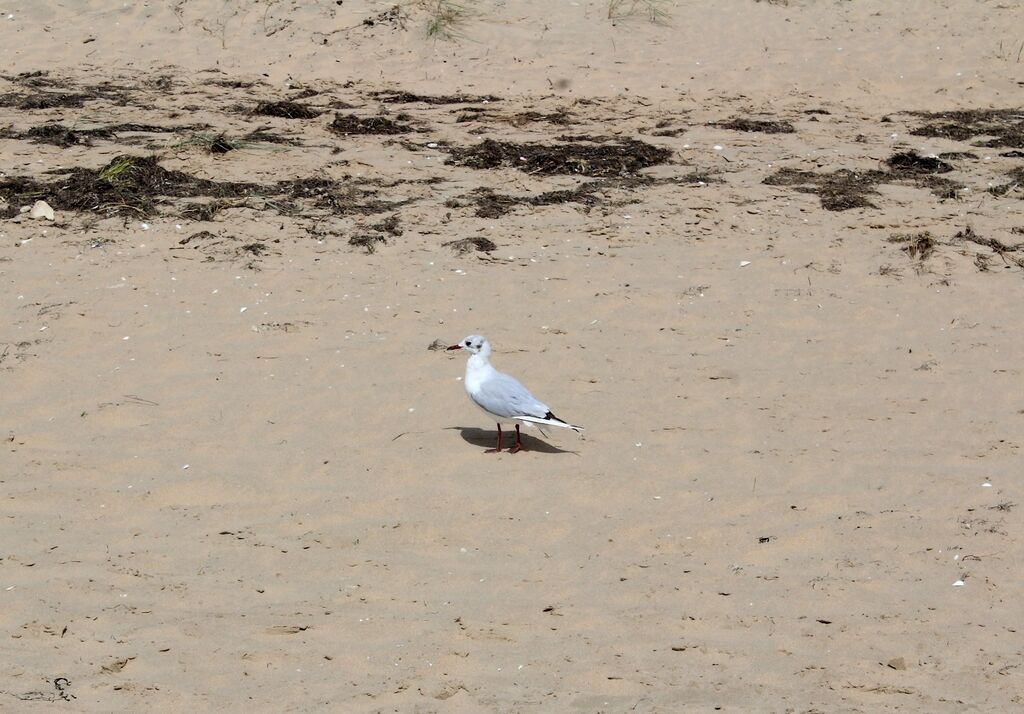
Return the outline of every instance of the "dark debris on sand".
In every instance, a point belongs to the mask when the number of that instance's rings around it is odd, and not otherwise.
[[[790,187],[799,192],[818,195],[825,210],[842,211],[857,208],[877,208],[867,197],[878,194],[875,187],[883,183],[908,183],[923,188],[928,188],[939,198],[955,198],[962,184],[939,176],[952,170],[952,165],[937,158],[920,156],[911,152],[901,152],[892,155],[884,162],[888,170],[874,170],[858,171],[843,169],[825,173],[820,173],[784,167],[762,181],[767,185]]]
[[[572,202],[588,207],[600,202],[600,197],[594,194],[606,186],[602,183],[595,181],[586,183],[572,189],[550,191],[530,196],[515,196],[497,193],[488,187],[479,187],[466,196],[447,201],[446,206],[454,208],[472,205],[476,207],[475,215],[484,218],[499,218],[507,214],[519,205],[544,206]]]
[[[49,144],[65,148],[74,145],[91,145],[91,139],[95,137],[107,139],[113,137],[113,133],[107,129],[76,130],[57,124],[44,124],[29,129],[23,136],[34,143]]]
[[[552,112],[544,113],[531,110],[519,112],[508,115],[499,112],[489,107],[474,107],[461,108],[461,112],[455,119],[456,123],[495,121],[506,123],[516,127],[520,127],[534,123],[546,123],[561,126],[566,126],[578,123],[566,108],[559,108]]]
[[[269,127],[261,127],[247,133],[240,138],[245,142],[278,144],[282,145],[299,146],[303,145],[301,139],[285,136],[271,132]]]
[[[451,248],[455,251],[457,255],[461,256],[471,252],[478,252],[489,253],[495,251],[498,246],[492,241],[487,238],[480,236],[475,236],[442,243],[442,246]]]
[[[121,155],[116,157],[101,169],[71,168],[64,177],[45,183],[21,177],[11,177],[0,181],[0,195],[17,197],[24,201],[44,198],[57,210],[88,211],[109,215],[133,215],[146,216],[155,214],[160,198],[224,195],[242,195],[255,192],[258,188],[256,184],[225,183],[201,179],[179,171],[170,171],[159,166],[157,158]]]
[[[953,170],[952,165],[936,157],[919,155],[913,152],[898,152],[886,159],[885,163],[893,173],[905,176],[914,176],[947,173]]]
[[[290,101],[260,101],[252,111],[253,115],[268,116],[289,119],[310,119],[315,118],[321,115],[323,111],[316,108]]]
[[[0,75],[26,90],[22,92],[11,92],[0,95],[0,107],[8,107],[24,111],[32,111],[58,108],[63,109],[82,108],[87,101],[104,100],[121,105],[127,104],[130,93],[139,88],[119,86],[107,81],[94,85],[73,86],[74,91],[51,91],[55,90],[72,90],[72,84],[65,80],[50,78],[46,72],[32,72],[11,76]]]
[[[935,251],[935,248],[938,242],[930,232],[925,231],[917,234],[894,234],[888,239],[890,243],[897,243],[902,244],[902,250],[912,259],[923,261],[927,260]]]
[[[84,102],[95,97],[79,93],[53,92],[44,92],[40,91],[28,94],[13,92],[0,95],[0,107],[9,107],[21,110],[34,110],[56,108],[80,108],[84,106]]]
[[[1007,244],[995,238],[979,235],[969,226],[953,235],[953,243],[959,243],[968,242],[988,248],[996,255],[1003,259],[1008,264],[1012,264],[1024,268],[1024,259],[1013,256],[1008,254],[1024,253],[1024,243]]]
[[[875,187],[882,172],[874,171],[860,172],[844,169],[828,173],[820,173],[783,167],[762,181],[765,185],[790,187],[799,192],[818,195],[823,209],[831,211],[842,211],[856,208],[875,207],[868,199],[869,195],[877,194]]]
[[[378,198],[379,187],[370,182],[317,178],[295,179],[269,184],[217,181],[199,178],[186,173],[161,167],[158,157],[120,155],[100,169],[77,167],[68,169],[61,177],[51,181],[16,176],[0,179],[0,197],[13,205],[44,199],[57,210],[91,212],[106,216],[149,216],[157,213],[162,205],[174,203],[168,199],[185,198],[205,199],[178,203],[175,207],[179,215],[197,220],[212,220],[220,210],[260,198],[260,206],[285,214],[298,214],[298,202],[303,201],[337,216],[382,214],[413,200],[388,201]]]
[[[693,185],[706,184],[714,181],[708,174],[692,173],[684,176],[657,178],[641,175],[622,178],[603,178],[585,182],[573,188],[547,191],[538,194],[517,196],[498,193],[488,187],[480,187],[466,195],[448,200],[445,205],[450,208],[476,206],[475,216],[494,219],[504,216],[519,206],[545,206],[572,203],[582,207],[584,211],[589,211],[593,206],[607,203],[609,199],[603,194],[615,190],[626,191],[666,184],[679,185]]]
[[[275,185],[276,192],[294,200],[310,200],[314,206],[337,216],[358,215],[369,215],[386,212],[407,204],[411,200],[389,201],[378,198],[378,189],[371,184],[347,180],[337,180],[317,178],[306,178],[282,181]]]
[[[943,112],[911,112],[912,115],[924,119],[927,123],[910,131],[911,135],[942,138],[961,141],[978,138],[972,145],[980,147],[1024,149],[1024,107],[1015,109],[983,110],[963,110]]]
[[[47,123],[33,127],[22,133],[8,129],[0,131],[0,138],[24,139],[39,144],[49,144],[64,148],[77,145],[92,146],[92,139],[115,141],[119,139],[118,134],[125,133],[171,133],[176,131],[198,128],[193,126],[167,127],[129,123],[87,129],[68,127],[58,123]],[[126,139],[121,139],[121,143],[134,143]]]
[[[465,95],[461,94],[449,95],[422,95],[404,91],[392,90],[373,91],[368,95],[383,103],[393,103],[397,104],[420,103],[435,105],[466,104],[472,103],[495,102],[500,101],[500,98],[492,95]]]
[[[36,70],[32,71],[25,71],[14,75],[0,74],[0,77],[20,86],[32,87],[36,88],[41,87],[50,87],[65,88],[68,84],[63,80],[51,77],[49,71],[45,70]]]
[[[404,232],[401,226],[400,217],[396,214],[392,214],[379,223],[372,225],[371,228],[379,232],[387,234],[396,237],[400,237]]]
[[[348,244],[352,246],[363,248],[366,254],[371,254],[375,252],[377,243],[386,244],[387,240],[386,236],[380,233],[366,233],[353,236],[349,239]]]
[[[739,117],[735,117],[723,122],[717,122],[710,124],[710,126],[737,131],[748,132],[755,132],[772,134],[787,133],[795,133],[795,127],[788,121],[761,120]]]
[[[398,215],[393,214],[382,221],[369,227],[372,232],[364,232],[351,237],[347,243],[352,246],[361,247],[368,254],[374,253],[378,244],[387,244],[389,237],[393,238],[400,237],[403,233]]]
[[[232,200],[215,199],[206,201],[193,201],[183,202],[177,206],[177,212],[179,216],[186,219],[199,222],[212,222],[221,211],[234,205]]]
[[[1024,167],[1018,167],[1006,173],[1010,180],[1005,183],[990,187],[988,191],[994,195],[999,196],[1003,196],[1015,191],[1024,197]]]
[[[251,81],[232,79],[219,79],[215,80],[206,80],[204,84],[233,89],[250,89],[258,83],[255,81]]]
[[[478,169],[513,168],[531,174],[543,176],[563,174],[602,177],[613,177],[633,174],[645,168],[666,162],[672,155],[671,150],[634,139],[617,140],[609,143],[597,143],[581,140],[570,143],[549,144],[515,143],[487,139],[474,146],[450,148],[451,157],[447,163]]]
[[[381,116],[363,118],[350,114],[337,113],[328,128],[333,131],[342,135],[395,135],[416,131],[414,127],[391,119],[387,117]],[[408,118],[401,114],[396,116],[400,120]]]

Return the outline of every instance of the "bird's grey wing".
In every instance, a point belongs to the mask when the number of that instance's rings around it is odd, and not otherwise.
[[[544,417],[549,411],[548,407],[538,400],[517,380],[510,376],[502,373],[498,373],[483,383],[477,393],[473,397],[474,401],[485,410],[504,418],[512,418],[524,416]]]

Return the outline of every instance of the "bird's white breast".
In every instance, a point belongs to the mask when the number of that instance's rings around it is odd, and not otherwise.
[[[467,392],[471,396],[478,393],[483,383],[494,371],[493,367],[488,363],[477,355],[473,355],[467,362],[466,370],[464,380],[464,386]]]

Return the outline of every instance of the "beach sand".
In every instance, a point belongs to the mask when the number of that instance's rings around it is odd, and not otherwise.
[[[20,712],[210,711],[339,712],[1002,712],[1022,709],[1022,507],[1024,236],[1024,11],[1017,3],[840,1],[623,3],[479,2],[430,37],[433,3],[195,0],[129,3],[44,1],[8,6],[0,21],[0,437],[0,710]],[[464,355],[427,348],[484,333],[495,347],[494,361],[585,433],[524,431],[524,452],[488,455],[496,430],[463,394]],[[54,221],[20,212],[41,198],[55,210]]]

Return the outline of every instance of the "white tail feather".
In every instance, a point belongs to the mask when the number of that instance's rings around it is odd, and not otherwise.
[[[518,416],[513,418],[522,422],[526,422],[537,425],[546,425],[572,429],[577,432],[582,432],[584,428],[556,419],[550,419],[528,416]]]

